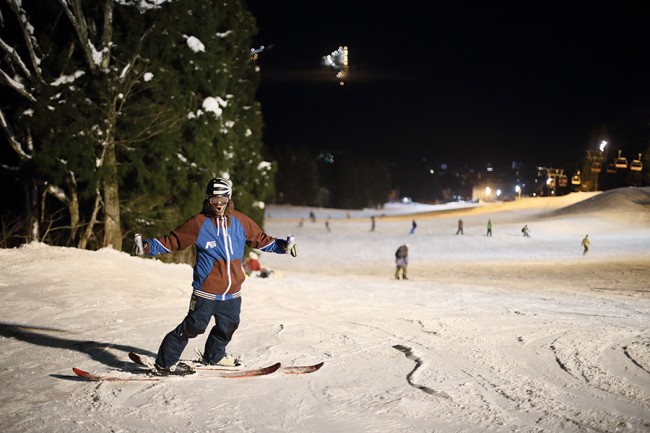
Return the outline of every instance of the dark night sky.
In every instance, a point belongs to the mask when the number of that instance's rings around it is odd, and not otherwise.
[[[258,22],[257,45],[273,46],[260,55],[262,81],[258,93],[265,119],[264,141],[270,149],[303,147],[342,154],[367,154],[407,164],[413,157],[457,164],[507,163],[515,159],[530,164],[570,164],[584,155],[598,131],[627,115],[636,106],[650,104],[650,7],[647,1],[644,6],[598,6],[557,1],[508,3],[479,2],[471,7],[465,2],[335,2],[249,0],[249,5]],[[343,44],[350,47],[350,77],[343,88],[337,84],[334,70],[320,64],[320,59]],[[625,149],[625,143],[611,144]]]

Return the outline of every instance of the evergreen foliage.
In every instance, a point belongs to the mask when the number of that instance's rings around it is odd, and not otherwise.
[[[179,0],[164,2],[153,8],[135,0],[102,1],[78,0],[67,3],[47,0],[31,3],[0,0],[0,34],[5,54],[0,60],[1,71],[16,82],[5,79],[3,83],[13,91],[0,107],[7,121],[0,152],[9,161],[2,178],[23,184],[28,205],[21,213],[38,215],[35,221],[47,222],[48,230],[37,224],[33,238],[56,244],[98,247],[109,214],[106,191],[114,182],[119,203],[117,220],[125,238],[137,231],[154,236],[166,232],[200,209],[207,181],[214,176],[228,177],[235,183],[234,196],[237,207],[263,223],[263,203],[273,192],[274,166],[261,158],[262,111],[254,98],[260,75],[250,56],[251,39],[258,29],[243,0]],[[88,46],[80,40],[80,12],[88,28]],[[30,64],[30,42],[40,62]],[[78,221],[74,224],[73,201],[78,200]],[[110,165],[109,145],[113,144],[115,163]],[[34,28],[30,37],[25,37],[25,27]],[[89,236],[81,243],[85,228],[90,228]],[[59,215],[66,208],[69,215],[62,219]],[[11,55],[14,47],[20,60]],[[29,95],[21,94],[21,84]],[[18,142],[25,156],[15,146]]]

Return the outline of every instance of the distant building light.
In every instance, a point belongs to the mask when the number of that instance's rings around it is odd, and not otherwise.
[[[328,152],[329,153],[321,154],[319,155],[319,159],[322,159],[323,162],[330,164],[334,163],[334,156],[333,154]]]

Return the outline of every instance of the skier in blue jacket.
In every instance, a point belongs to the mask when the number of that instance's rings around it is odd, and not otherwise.
[[[136,235],[135,243],[138,254],[153,256],[187,248],[195,244],[197,252],[192,284],[193,290],[188,314],[182,322],[163,339],[155,363],[156,371],[162,375],[183,375],[195,372],[188,364],[178,362],[189,340],[204,333],[214,316],[215,324],[208,335],[202,361],[207,364],[233,365],[233,361],[225,357],[225,350],[240,322],[241,290],[245,275],[242,269],[242,260],[246,246],[266,252],[284,254],[288,252],[295,257],[296,249],[291,235],[286,239],[278,239],[268,235],[249,217],[235,209],[232,199],[232,185],[228,179],[214,178],[208,183],[202,211],[165,236],[143,240]]]

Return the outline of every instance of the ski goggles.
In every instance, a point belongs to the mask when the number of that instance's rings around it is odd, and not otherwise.
[[[226,205],[229,201],[229,197],[219,196],[210,196],[209,199],[210,204],[214,206],[218,205],[222,206]]]

